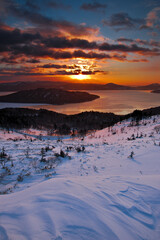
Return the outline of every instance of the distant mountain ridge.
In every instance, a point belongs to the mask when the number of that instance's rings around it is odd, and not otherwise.
[[[149,85],[136,87],[138,91],[139,90],[156,90],[160,89],[160,84],[156,83],[152,84]]]
[[[54,88],[66,90],[158,90],[160,89],[160,85],[159,83],[155,83],[143,86],[132,87],[132,86],[119,85],[114,83],[101,84],[81,83],[58,82],[49,81],[32,81],[28,82],[18,82],[4,83],[0,83],[0,91],[18,91],[34,89],[41,88]]]
[[[116,84],[112,83],[109,83],[104,85],[105,86],[105,90],[132,90],[132,87],[121,85]]]
[[[96,99],[100,97],[97,95],[90,94],[86,92],[71,91],[67,91],[60,89],[56,89],[52,88],[48,89],[44,88],[39,88],[37,89],[26,90],[18,91],[18,92],[3,96],[0,96],[0,102],[5,102],[24,103],[32,103],[47,104],[51,104],[60,105],[70,103],[77,103],[95,100]]]

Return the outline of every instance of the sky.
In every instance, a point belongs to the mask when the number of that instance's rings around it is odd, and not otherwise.
[[[105,84],[110,82],[118,84],[129,85],[145,85],[153,83],[160,83],[160,0],[136,0],[132,1],[124,0],[67,0],[0,0],[0,82],[31,81],[62,81]]]

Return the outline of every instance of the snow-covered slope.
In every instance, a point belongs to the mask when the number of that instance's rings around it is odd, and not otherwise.
[[[156,240],[160,239],[160,115],[140,122],[139,126],[134,126],[135,122],[127,121],[118,124],[111,128],[104,129],[80,138],[57,140],[42,138],[45,133],[32,130],[29,133],[32,137],[21,134],[12,132],[8,133],[2,129],[0,132],[0,149],[4,147],[6,155],[11,157],[1,164],[0,176],[1,182],[0,211],[0,239],[20,240],[27,239],[34,239],[77,240],[81,239],[90,240],[133,240],[138,239]],[[42,155],[42,148],[46,151]],[[34,138],[35,133],[39,138]]]

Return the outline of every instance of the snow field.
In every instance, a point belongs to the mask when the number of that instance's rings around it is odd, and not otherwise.
[[[24,136],[23,133],[8,132],[4,130],[0,130],[0,149],[4,148],[7,155],[11,157],[6,162],[4,168],[1,163],[0,178],[1,182],[0,211],[0,239],[21,240],[25,239],[68,240],[76,239],[93,240],[141,240],[156,240],[160,239],[160,128],[160,115],[146,120],[142,120],[138,126],[134,126],[134,122],[130,120],[116,124],[114,127],[108,128],[89,134],[84,138],[64,139],[61,142],[50,138],[44,137],[45,132],[34,131],[28,132],[28,136]],[[45,153],[45,161],[41,161],[42,159],[41,148],[48,149]],[[66,154],[59,157],[61,149]],[[18,175],[23,177],[22,181],[18,181]],[[42,134],[42,141],[36,136]]]

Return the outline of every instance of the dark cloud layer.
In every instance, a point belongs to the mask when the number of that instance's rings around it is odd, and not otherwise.
[[[0,46],[14,45],[17,44],[26,44],[36,40],[40,40],[41,39],[41,35],[38,33],[33,34],[25,32],[24,33],[18,29],[16,29],[9,31],[11,30],[0,29]]]
[[[149,40],[134,39],[126,38],[120,37],[122,38],[118,38],[117,41],[120,42],[124,42],[135,43],[143,45],[145,45],[153,47],[160,47],[160,41],[156,41],[151,39],[152,40],[147,41]]]
[[[103,24],[107,26],[114,27],[118,30],[131,29],[132,29],[138,25],[136,24],[140,25],[138,24],[144,24],[144,19],[142,19],[134,18],[130,17],[128,13],[120,12],[122,13],[118,13],[111,15],[111,17],[107,20],[103,20]]]
[[[23,32],[18,29],[11,30],[7,30],[1,29],[0,32],[0,51],[9,53],[13,56],[20,55],[29,56],[33,58],[38,57],[43,57],[41,58],[49,57],[55,59],[66,59],[77,58],[100,59],[107,59],[112,57],[106,53],[99,52],[95,52],[95,50],[100,51],[114,52],[131,53],[136,53],[144,55],[150,55],[152,56],[160,54],[159,48],[152,48],[152,49],[140,46],[134,43],[130,45],[120,44],[110,44],[106,42],[100,43],[93,41],[89,42],[88,40],[75,38],[71,39],[67,39],[66,37],[52,37],[54,38],[42,36],[38,33],[33,34],[25,32]],[[76,49],[73,51],[67,51],[63,49]],[[156,42],[151,42],[152,46],[156,46]],[[142,43],[139,39],[139,43],[138,41],[135,42],[140,44]],[[131,38],[127,41],[132,43]],[[121,39],[122,42],[126,39]],[[87,50],[93,50],[88,52]],[[58,51],[55,49],[59,49]]]
[[[160,50],[157,48],[151,49],[139,46],[135,44],[129,45],[131,46],[120,44],[112,44],[104,43],[99,46],[99,50],[108,51],[115,51],[135,53],[139,53],[143,55],[148,55],[152,56],[156,55],[160,55]]]
[[[97,2],[99,1],[95,1],[91,3],[85,3],[81,5],[81,9],[89,11],[103,11],[107,8],[107,4],[106,3],[104,4]]]
[[[52,38],[48,38],[44,39],[43,43],[48,47],[53,48],[75,48],[90,49],[94,49],[98,48],[97,43],[95,42],[89,42],[88,40],[75,38],[73,39],[68,39],[64,37],[56,37]]]
[[[43,64],[45,65],[40,65],[37,67],[42,68],[48,68],[63,69],[70,69],[81,68],[77,65],[72,65],[74,66],[70,65],[67,65],[63,64],[64,65],[59,64]]]

